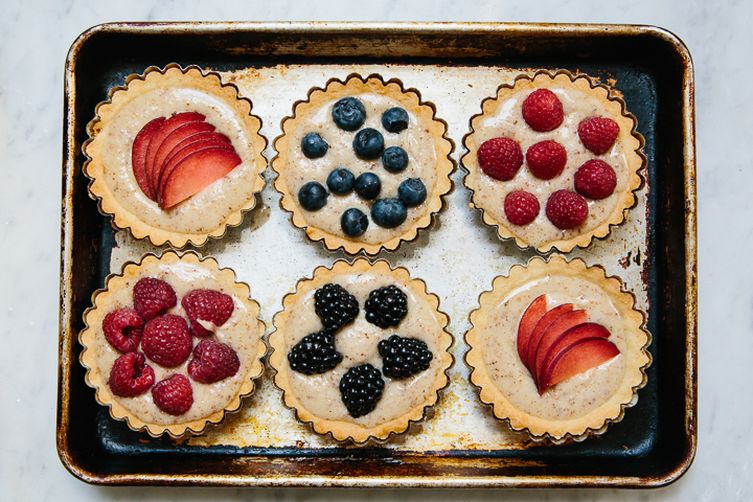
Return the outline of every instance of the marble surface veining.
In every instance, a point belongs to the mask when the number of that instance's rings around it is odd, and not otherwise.
[[[748,63],[753,37],[747,26],[753,15],[753,3],[744,0],[724,2],[633,0],[627,6],[599,1],[478,1],[474,7],[455,1],[364,2],[354,9],[351,2],[257,2],[236,0],[221,2],[156,1],[100,2],[5,0],[0,18],[0,169],[4,177],[0,187],[0,230],[4,243],[0,252],[5,267],[0,284],[0,402],[0,430],[5,431],[0,452],[0,499],[5,500],[221,500],[386,500],[397,498],[420,501],[455,500],[459,495],[469,500],[694,500],[753,500],[753,404],[748,387],[753,350],[753,290],[753,269],[741,262],[753,241],[751,184],[753,155],[745,138],[753,126],[753,68]],[[608,22],[654,24],[673,30],[687,43],[695,60],[696,80],[699,218],[699,445],[697,459],[688,473],[671,487],[650,491],[580,490],[558,491],[500,491],[296,490],[235,490],[90,487],[71,477],[57,459],[54,443],[56,393],[59,218],[63,64],[70,43],[84,28],[106,21],[147,20],[233,20],[367,20]]]

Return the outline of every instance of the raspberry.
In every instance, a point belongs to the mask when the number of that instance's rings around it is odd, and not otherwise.
[[[527,124],[534,130],[538,132],[546,132],[557,128],[563,121],[564,116],[562,103],[552,91],[541,88],[531,93],[524,101],[522,107],[522,115]]]
[[[503,181],[507,181],[513,178],[518,171],[523,161],[523,156],[521,148],[519,144],[511,138],[503,137],[497,137],[486,141],[478,148],[477,155],[479,165],[483,172],[492,178]]]
[[[365,304],[366,318],[368,322],[384,329],[385,328],[397,326],[407,314],[407,295],[395,285],[390,285],[371,291]]]
[[[144,355],[136,352],[130,352],[120,356],[114,363],[111,369],[108,384],[111,390],[116,396],[125,397],[135,397],[147,391],[154,383],[155,375],[153,369],[145,363]]]
[[[148,358],[158,364],[165,367],[174,367],[179,365],[187,359],[192,350],[192,339],[185,320],[179,316],[169,314],[151,320],[145,325],[142,340],[142,349]]]
[[[343,326],[352,322],[357,316],[359,312],[358,300],[340,285],[329,283],[316,290],[315,295],[315,311],[325,328],[335,332]]]
[[[233,298],[221,292],[207,289],[197,289],[190,292],[183,297],[181,304],[191,322],[191,330],[195,336],[208,336],[213,333],[198,321],[211,322],[216,327],[222,326],[232,315],[234,308]]]
[[[535,195],[523,190],[517,190],[509,193],[506,197],[504,203],[504,210],[507,218],[513,225],[525,225],[531,223],[538,216],[540,209],[540,205]]]
[[[143,321],[135,310],[128,308],[123,308],[110,312],[104,318],[102,325],[105,337],[112,347],[122,353],[132,352],[138,348],[142,335],[142,331]]]
[[[585,199],[574,192],[566,190],[559,190],[551,194],[546,204],[546,214],[549,219],[557,228],[565,230],[574,228],[582,224],[585,220],[588,214],[588,205]]]
[[[193,395],[191,383],[186,377],[180,374],[175,374],[170,377],[159,382],[152,389],[152,395],[154,402],[160,410],[172,415],[181,415],[187,412],[191,407],[193,403]]]
[[[240,362],[237,354],[234,349],[223,343],[207,339],[204,339],[197,344],[193,351],[193,357],[189,363],[187,369],[189,374],[195,381],[207,384],[213,383],[235,375],[238,371],[240,366]]]
[[[610,165],[603,161],[598,159],[594,159],[586,162],[578,168],[574,176],[574,183],[575,189],[579,194],[592,199],[603,199],[609,196],[613,193],[617,183],[616,173]]]
[[[373,411],[381,398],[384,387],[384,381],[379,370],[375,368],[370,364],[363,364],[348,369],[341,379],[339,385],[342,400],[350,415],[355,418],[365,415]]]
[[[592,152],[599,155],[603,154],[610,150],[616,139],[619,132],[619,127],[617,123],[611,119],[600,117],[594,117],[581,121],[578,127],[578,134],[585,147]]]
[[[535,144],[528,149],[526,153],[526,161],[530,170],[534,176],[540,179],[548,180],[560,175],[565,167],[567,160],[567,154],[565,148],[555,141],[547,140]]]
[[[167,310],[175,306],[177,302],[176,294],[173,289],[167,282],[151,277],[147,277],[139,280],[135,285],[133,289],[133,297],[134,307],[144,321],[148,321],[156,317]]]
[[[297,372],[308,375],[319,374],[324,373],[334,368],[343,360],[343,355],[336,350],[334,342],[334,334],[324,329],[323,331],[312,333],[303,337],[299,342],[295,344],[288,354],[288,360],[292,369]]]
[[[404,338],[395,334],[385,340],[381,340],[378,344],[378,351],[382,358],[382,371],[385,376],[396,379],[408,378],[429,368],[433,355],[429,350],[426,343],[415,338]]]

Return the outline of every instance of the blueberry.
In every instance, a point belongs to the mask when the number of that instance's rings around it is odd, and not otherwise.
[[[368,200],[374,199],[379,195],[381,188],[381,183],[379,177],[373,173],[367,172],[358,176],[355,181],[355,190],[358,194],[361,197]]]
[[[371,214],[372,218],[377,225],[387,228],[393,228],[398,226],[406,220],[407,215],[407,211],[406,207],[402,201],[396,198],[386,198],[377,200],[373,205],[371,209]]]
[[[365,233],[369,223],[368,217],[360,210],[356,208],[349,208],[342,214],[341,221],[341,228],[346,235],[350,237],[357,237]]]
[[[382,119],[381,119],[383,127],[388,131],[394,133],[398,133],[407,128],[409,118],[407,112],[402,108],[396,106],[385,111],[382,115]]]
[[[398,146],[392,146],[385,149],[381,158],[384,167],[388,172],[397,173],[403,171],[408,163],[408,156],[406,151],[402,148]]]
[[[353,97],[347,97],[341,99],[336,102],[332,110],[332,117],[337,126],[342,129],[348,131],[355,131],[363,125],[366,117],[366,111],[361,101]]]
[[[355,181],[355,178],[352,172],[345,168],[337,168],[329,174],[326,182],[329,189],[332,193],[339,195],[344,195],[350,193],[353,189]]]
[[[320,209],[326,205],[328,195],[326,190],[320,183],[312,181],[313,182],[308,182],[301,187],[298,193],[298,199],[301,206],[306,210],[311,211],[315,211]]]
[[[310,159],[319,158],[325,155],[329,147],[328,143],[317,133],[308,133],[303,138],[301,142],[301,148],[305,156]]]
[[[364,128],[355,135],[352,145],[355,152],[359,157],[368,160],[373,160],[378,158],[381,154],[384,147],[384,140],[382,134],[378,131],[372,128]]]
[[[425,186],[421,179],[417,178],[410,178],[405,180],[399,185],[398,194],[399,199],[408,207],[414,207],[423,203],[426,199],[427,195],[427,191]]]

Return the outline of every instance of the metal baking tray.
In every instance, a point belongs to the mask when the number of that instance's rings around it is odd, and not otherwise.
[[[78,478],[91,483],[280,486],[431,486],[435,487],[588,486],[655,487],[673,482],[688,469],[696,451],[696,211],[692,61],[683,43],[668,31],[648,26],[429,23],[130,23],[98,25],[81,35],[72,45],[66,65],[63,165],[61,280],[57,446],[62,463]],[[297,424],[267,377],[240,413],[204,436],[177,443],[132,432],[97,405],[78,361],[82,313],[108,273],[154,248],[113,229],[88,195],[81,148],[95,105],[130,74],[174,62],[216,70],[254,102],[254,112],[263,119],[262,133],[270,140],[280,134],[280,121],[311,88],[354,72],[399,79],[434,103],[455,144],[454,160],[462,156],[462,138],[482,100],[521,72],[544,68],[586,72],[616,86],[638,120],[638,131],[646,138],[646,183],[626,224],[614,229],[607,239],[572,253],[621,277],[648,316],[654,361],[636,407],[601,437],[565,446],[532,444],[490,417],[467,380],[462,337],[479,293],[490,288],[492,278],[533,255],[499,240],[468,205],[469,193],[462,185],[462,171],[453,174],[456,187],[436,225],[417,240],[381,256],[421,277],[441,299],[456,340],[452,382],[433,414],[418,430],[379,447],[355,448],[337,445]],[[279,195],[267,184],[257,209],[223,239],[198,250],[233,268],[249,284],[267,322],[298,279],[342,256],[307,241],[278,206]],[[268,159],[275,155],[271,147],[264,152]]]

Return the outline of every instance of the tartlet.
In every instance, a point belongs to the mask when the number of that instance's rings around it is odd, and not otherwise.
[[[480,401],[491,406],[494,417],[507,422],[513,430],[526,432],[533,440],[549,440],[557,444],[603,433],[610,424],[622,420],[625,409],[637,403],[637,391],[646,384],[646,371],[652,360],[647,350],[651,337],[644,327],[644,314],[635,308],[633,295],[621,289],[621,281],[615,277],[607,277],[602,267],[589,267],[580,259],[568,261],[556,254],[548,260],[534,258],[526,265],[513,266],[508,275],[494,278],[492,290],[480,294],[480,307],[470,314],[471,328],[464,337],[470,348],[465,359],[471,370],[470,380],[479,390]]]
[[[312,88],[306,100],[295,103],[292,116],[282,120],[282,135],[274,141],[277,154],[271,165],[278,176],[273,186],[281,193],[281,207],[290,213],[293,225],[304,230],[312,241],[322,241],[328,250],[342,249],[351,254],[362,252],[372,255],[383,249],[394,250],[403,242],[415,239],[420,230],[431,226],[433,216],[443,208],[443,197],[452,190],[450,175],[455,166],[449,156],[454,146],[446,136],[447,124],[436,117],[434,104],[422,101],[417,89],[405,89],[399,80],[385,81],[375,74],[366,78],[351,74],[345,82],[332,78],[324,88]]]
[[[641,172],[645,164],[642,136],[636,132],[636,118],[628,112],[624,101],[615,90],[585,75],[575,75],[561,69],[555,73],[543,71],[517,77],[512,84],[501,84],[495,96],[482,101],[481,113],[470,118],[470,132],[463,139],[467,152],[460,160],[467,172],[464,182],[472,193],[471,205],[481,211],[483,222],[496,228],[500,238],[513,240],[519,248],[532,248],[545,253],[554,250],[567,253],[576,247],[586,247],[596,238],[605,238],[614,226],[623,223],[630,208],[634,207],[637,200],[635,193],[643,184]]]
[[[97,402],[108,407],[113,419],[125,420],[131,429],[146,432],[152,436],[168,434],[172,437],[202,433],[208,424],[219,423],[227,413],[237,411],[243,398],[254,392],[256,379],[262,375],[266,346],[262,337],[265,327],[259,316],[259,305],[251,299],[248,285],[237,281],[232,270],[220,267],[213,258],[200,259],[193,251],[180,255],[170,250],[159,256],[149,254],[138,263],[125,263],[121,274],[109,276],[103,289],[92,294],[93,305],[84,314],[85,327],[78,336],[83,349],[79,360],[86,369],[86,383],[95,389]]]
[[[299,420],[310,425],[317,434],[329,435],[337,441],[348,441],[358,444],[383,440],[406,431],[411,423],[421,421],[438,400],[440,393],[449,383],[447,371],[454,361],[449,349],[454,340],[447,330],[449,317],[440,311],[438,298],[427,291],[423,281],[411,278],[405,268],[391,268],[385,260],[371,262],[362,258],[350,263],[341,259],[330,268],[318,267],[311,278],[299,281],[295,292],[284,297],[283,310],[274,317],[275,331],[268,337],[272,352],[268,362],[275,371],[274,382],[282,390],[284,404],[293,410]]]
[[[97,201],[101,213],[112,216],[112,225],[120,229],[127,229],[138,239],[146,238],[154,245],[168,244],[179,248],[189,244],[200,247],[210,238],[222,237],[228,227],[240,225],[243,212],[253,209],[256,203],[256,195],[265,186],[261,174],[266,167],[266,161],[262,154],[267,142],[260,134],[261,120],[251,113],[252,103],[241,97],[235,85],[223,83],[219,74],[194,67],[183,68],[171,63],[163,69],[150,67],[141,75],[129,75],[124,86],[111,89],[107,100],[97,106],[95,118],[86,126],[90,138],[84,145],[83,150],[88,159],[84,166],[84,174],[90,178],[89,193]]]

